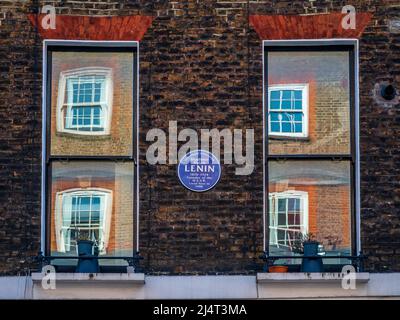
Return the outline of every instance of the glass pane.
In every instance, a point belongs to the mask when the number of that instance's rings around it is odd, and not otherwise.
[[[278,202],[278,212],[286,212],[286,199],[279,199]]]
[[[297,110],[302,110],[302,100],[295,100],[294,103],[294,109]]]
[[[270,109],[280,109],[280,101],[278,100],[271,100],[270,105]]]
[[[295,90],[294,93],[294,99],[298,100],[302,100],[302,91],[300,90]]]
[[[292,124],[287,122],[283,122],[282,125],[282,132],[287,133],[294,132],[294,126],[292,126]]]
[[[268,52],[268,86],[296,85],[301,86],[305,85],[308,89],[304,91],[307,96],[302,96],[302,90],[282,90],[282,109],[302,110],[302,103],[304,110],[308,110],[307,122],[303,128],[299,125],[292,129],[286,124],[281,132],[301,132],[305,129],[306,137],[298,138],[291,136],[286,139],[270,137],[269,142],[269,154],[273,155],[288,154],[350,154],[350,98],[349,75],[349,53],[341,51],[327,52],[310,52]]]
[[[274,91],[276,90],[270,92],[271,97],[270,95],[271,100],[278,100],[279,102],[280,98],[280,91]]]
[[[128,156],[132,155],[134,96],[134,52],[66,52],[52,51],[51,118],[50,156]]]
[[[279,213],[278,216],[278,226],[285,226],[286,224],[286,214],[284,213]]]
[[[272,122],[271,125],[271,131],[274,132],[280,132],[280,126],[278,122]]]
[[[284,100],[288,100],[290,101],[292,97],[292,91],[288,90],[283,90],[282,93],[282,99]]]
[[[278,232],[278,238],[282,240],[281,245],[275,245],[274,233],[270,233],[270,253],[274,255],[290,255],[294,253],[291,244],[294,239],[294,232],[298,234],[300,229],[304,233],[312,233],[321,244],[326,255],[351,255],[351,208],[350,163],[346,161],[302,161],[298,160],[286,161],[271,161],[269,163],[269,197],[278,199],[278,209],[270,204],[275,202],[270,200],[269,212],[271,217],[275,214],[279,214],[278,223],[282,232]],[[285,212],[286,208],[288,212],[288,223],[295,227],[280,227],[287,223],[279,212]],[[270,218],[270,228],[278,227]],[[286,240],[284,242],[284,231],[288,231]],[[335,263],[335,261],[326,261],[326,263]]]
[[[67,163],[61,162],[53,162],[51,169],[52,176],[50,201],[51,207],[51,254],[76,256],[78,239],[88,239],[94,241],[94,247],[100,255],[109,256],[131,256],[135,247],[134,226],[135,221],[134,204],[134,167],[132,163],[99,162],[88,162],[72,161]],[[66,260],[57,260],[54,264],[76,265],[76,261]],[[104,265],[127,263],[122,261],[105,260],[100,263]]]
[[[270,119],[272,122],[277,121],[281,120],[280,119],[279,115],[282,113],[279,112],[270,112]]]
[[[280,108],[284,109],[289,110],[291,109],[291,101],[289,100],[282,100],[282,107]]]

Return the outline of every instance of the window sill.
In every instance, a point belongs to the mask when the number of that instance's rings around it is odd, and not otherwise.
[[[56,273],[56,282],[59,283],[75,282],[92,283],[121,283],[144,284],[145,282],[145,277],[144,273]],[[45,275],[45,273],[32,273],[32,282],[41,282]]]
[[[273,135],[269,134],[268,137],[268,139],[273,140],[280,141],[284,140],[285,141],[289,140],[294,142],[298,141],[307,142],[311,141],[310,137],[306,136],[291,136],[277,135]]]
[[[75,132],[57,131],[56,134],[57,137],[73,138],[93,141],[100,140],[110,140],[111,138],[111,134],[106,132],[102,133],[98,133],[92,134],[86,133],[84,134]]]
[[[341,282],[346,274],[340,273],[257,273],[257,282],[260,283],[316,283],[337,282]],[[368,282],[370,278],[370,273],[356,273],[356,279],[357,283],[364,283]]]

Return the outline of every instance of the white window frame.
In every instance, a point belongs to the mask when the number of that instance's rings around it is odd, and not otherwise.
[[[276,240],[274,242],[270,240],[270,245],[275,245],[279,248],[280,246],[285,247],[289,247],[285,245],[280,245],[277,239],[278,230],[281,230],[298,232],[298,230],[291,230],[287,223],[286,228],[278,228],[278,205],[279,199],[286,199],[284,200],[293,199],[300,199],[300,231],[303,235],[308,233],[309,212],[308,197],[308,192],[296,190],[289,190],[282,192],[274,192],[269,194],[269,202],[272,199],[276,199],[275,204],[274,211],[269,213],[270,218],[269,225],[269,229],[275,229]],[[286,221],[288,221],[288,208],[286,205]],[[271,221],[276,221],[276,225],[272,225]],[[271,216],[276,215],[275,220]]]
[[[278,84],[276,85],[272,85],[268,87],[268,135],[274,137],[274,136],[281,137],[300,137],[304,138],[308,137],[309,105],[309,88],[308,84]],[[271,124],[270,113],[273,112],[284,113],[285,111],[293,113],[299,113],[304,114],[302,125],[302,132],[297,133],[297,132],[290,133],[284,132],[271,132]],[[280,110],[270,109],[271,91],[278,91],[287,90],[293,90],[302,91],[302,110],[286,110],[278,109]]]
[[[340,45],[352,46],[354,50],[352,57],[354,64],[354,68],[353,72],[354,80],[354,141],[355,144],[354,149],[355,155],[354,180],[354,207],[355,213],[354,220],[355,232],[354,236],[355,240],[355,252],[361,252],[361,235],[360,198],[360,139],[359,135],[360,125],[359,116],[360,118],[359,95],[359,40],[355,38],[326,38],[324,39],[304,39],[282,40],[262,40],[262,68],[263,84],[262,88],[263,96],[263,102],[262,106],[263,110],[263,157],[264,161],[263,174],[263,218],[264,232],[263,236],[264,240],[263,247],[264,252],[268,252],[268,244],[269,238],[267,232],[268,229],[267,220],[268,215],[267,210],[268,195],[267,195],[268,171],[266,167],[267,163],[268,145],[268,139],[267,134],[268,130],[267,123],[269,106],[267,104],[267,92],[268,74],[265,47],[282,47],[293,46],[305,47],[303,46],[314,47]]]
[[[102,236],[99,242],[100,254],[105,254],[108,246],[110,232],[112,211],[112,203],[113,193],[111,190],[100,188],[75,188],[66,190],[56,193],[55,206],[55,229],[56,237],[57,251],[64,253],[70,250],[66,250],[66,239],[64,239],[63,228],[64,230],[63,221],[63,216],[65,212],[64,204],[66,199],[76,196],[88,196],[99,195],[104,197],[104,203],[101,204],[101,209],[104,215],[99,228],[102,230]]]
[[[65,40],[45,39],[43,41],[42,54],[43,58],[42,71],[42,146],[42,157],[41,166],[42,170],[41,177],[41,239],[40,248],[42,253],[50,254],[50,247],[47,242],[47,235],[51,233],[52,228],[48,226],[47,206],[48,202],[47,186],[48,178],[47,174],[48,162],[48,152],[47,148],[48,140],[47,135],[49,126],[51,125],[51,121],[48,119],[48,115],[52,115],[50,111],[51,107],[48,103],[48,96],[52,91],[47,80],[52,79],[48,71],[49,48],[53,46],[61,46],[67,49],[72,46],[117,48],[119,47],[136,48],[135,69],[136,83],[135,87],[136,95],[134,102],[134,106],[136,114],[136,119],[134,119],[134,141],[133,146],[135,150],[133,157],[136,165],[135,174],[135,196],[136,230],[136,250],[138,253],[140,248],[139,237],[139,233],[140,217],[139,212],[140,208],[139,204],[140,184],[140,162],[136,159],[139,159],[139,141],[140,107],[139,101],[140,77],[140,70],[139,66],[140,54],[140,46],[139,41],[131,41],[75,40]]]
[[[97,67],[86,67],[80,68],[60,72],[57,102],[57,131],[80,135],[106,135],[110,134],[112,113],[113,91],[113,81],[112,70],[111,68]],[[86,76],[105,76],[105,81],[104,92],[101,93],[102,97],[100,103],[88,103],[83,105],[92,106],[100,105],[102,109],[103,123],[103,130],[99,131],[86,131],[67,129],[64,122],[64,113],[63,109],[66,108],[65,113],[72,115],[72,108],[81,105],[68,102],[65,102],[65,97],[67,90],[67,83],[69,78],[79,77],[83,77]]]

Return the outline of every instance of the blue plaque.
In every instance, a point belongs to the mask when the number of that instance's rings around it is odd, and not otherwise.
[[[219,181],[221,174],[221,166],[219,160],[210,152],[203,150],[197,150],[187,153],[180,161],[177,169],[178,173],[178,176],[182,184],[191,191],[200,192],[204,192],[213,188]]]

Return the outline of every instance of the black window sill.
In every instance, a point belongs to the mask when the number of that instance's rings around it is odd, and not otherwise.
[[[99,273],[126,273],[127,271],[127,266],[99,266]],[[76,266],[74,265],[52,265],[54,266],[57,273],[75,273]]]
[[[347,264],[325,264],[324,263],[323,268],[324,273],[338,273],[342,271],[343,267],[349,265]],[[289,267],[288,268],[288,273],[300,273],[301,271],[301,265],[299,264],[290,264],[285,266]],[[278,266],[282,264],[277,263],[276,265]]]

